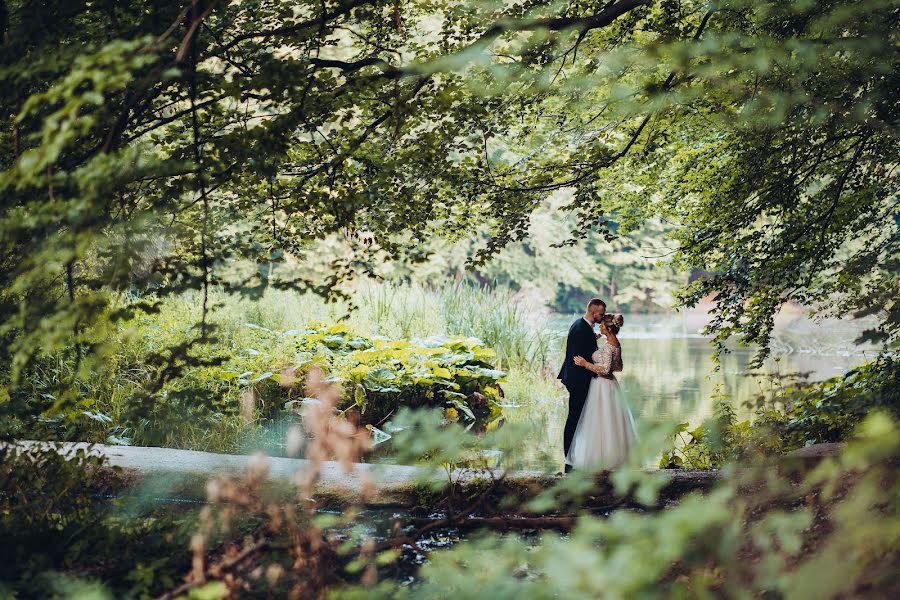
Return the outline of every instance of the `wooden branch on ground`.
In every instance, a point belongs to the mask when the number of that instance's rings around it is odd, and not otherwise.
[[[220,561],[208,567],[205,572],[207,578],[212,578],[216,579],[225,573],[234,569],[251,556],[257,553],[268,545],[268,541],[264,538],[260,538],[254,542],[246,545],[237,555],[229,558],[224,558]],[[202,581],[189,581],[174,589],[158,597],[157,600],[171,600],[186,593],[193,588],[206,583],[206,579]]]
[[[577,518],[573,514],[563,516],[524,517],[514,516],[468,517],[458,519],[451,523],[445,523],[449,526],[465,529],[472,529],[486,527],[494,529],[549,529],[570,530],[574,525]],[[422,523],[429,526],[433,521],[426,519],[412,519],[412,523]],[[438,527],[445,526],[442,522]],[[431,527],[429,531],[435,528]]]

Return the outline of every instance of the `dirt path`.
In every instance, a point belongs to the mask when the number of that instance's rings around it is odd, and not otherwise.
[[[241,455],[230,455],[188,450],[152,447],[116,446],[78,442],[61,442],[53,443],[29,441],[20,441],[15,444],[22,447],[47,446],[67,455],[88,447],[93,454],[104,456],[110,466],[118,467],[140,476],[167,475],[178,475],[180,479],[195,477],[203,479],[212,475],[239,474],[247,470],[251,463],[263,461],[268,465],[270,478],[285,481],[295,481],[312,467],[310,461],[303,459]],[[339,462],[327,461],[320,466],[317,493],[331,493],[343,496],[355,495],[363,489],[365,478],[370,477],[377,486],[381,500],[390,501],[397,491],[408,490],[413,484],[446,479],[448,474],[444,470],[404,465],[387,465],[356,463],[349,473]],[[686,486],[691,489],[708,487],[718,476],[718,471],[654,471],[658,476],[667,478],[674,486]],[[507,474],[507,480],[552,483],[552,474],[536,471],[514,471]],[[454,479],[477,477],[477,472],[454,473]]]
[[[163,474],[168,473],[204,476],[243,473],[252,462],[264,461],[268,465],[270,478],[293,481],[299,473],[307,472],[311,467],[310,460],[246,455],[231,455],[189,450],[154,447],[116,446],[78,442],[68,442],[52,443],[28,441],[21,441],[16,444],[25,447],[41,446],[54,447],[60,452],[67,455],[75,452],[79,449],[90,449],[92,454],[104,456],[110,466],[117,467],[143,475]],[[355,492],[362,488],[364,474],[370,475],[380,486],[389,487],[406,486],[430,477],[446,477],[444,472],[433,472],[419,467],[400,465],[389,465],[355,464],[349,473],[340,463],[329,461],[320,466],[319,485],[328,488],[340,488]]]

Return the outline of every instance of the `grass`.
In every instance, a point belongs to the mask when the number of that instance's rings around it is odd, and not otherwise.
[[[476,337],[495,350],[504,367],[516,366],[540,369],[554,358],[553,348],[561,340],[550,333],[546,321],[540,316],[528,314],[506,289],[480,288],[468,283],[430,287],[415,284],[364,284],[352,294],[355,307],[342,303],[328,304],[318,297],[269,289],[258,302],[217,296],[213,299],[218,305],[215,318],[224,337],[234,336],[247,322],[277,330],[287,330],[312,321],[334,322],[343,319],[360,333],[406,339],[443,334]]]
[[[523,436],[516,457],[506,457],[504,465],[511,468],[526,468],[557,467],[562,464],[563,459],[562,444],[567,394],[553,376],[548,376],[546,369],[540,371],[525,367],[514,367],[508,371],[507,381],[503,385],[509,405],[504,409],[504,417],[508,423],[522,425]]]
[[[475,287],[469,284],[429,287],[418,285],[366,284],[353,291],[353,305],[328,303],[318,297],[270,289],[258,301],[213,292],[211,296],[211,322],[215,324],[216,344],[195,347],[192,351],[202,359],[239,356],[259,372],[277,369],[278,358],[291,360],[293,349],[279,346],[278,336],[263,334],[259,328],[281,331],[303,328],[310,323],[343,321],[362,335],[412,339],[442,334],[476,337],[497,352],[497,365],[509,374],[503,385],[508,406],[503,413],[508,422],[533,423],[534,439],[523,440],[529,462],[541,461],[541,449],[548,446],[543,434],[553,438],[556,427],[551,421],[562,393],[549,368],[562,341],[547,333],[549,328],[543,319],[527,313],[507,290]],[[43,421],[43,428],[30,437],[80,439],[97,442],[174,447],[219,452],[238,452],[274,446],[283,428],[262,419],[263,406],[257,406],[257,414],[249,419],[240,410],[241,385],[236,381],[223,381],[214,370],[200,366],[189,368],[167,387],[167,396],[139,409],[132,402],[141,389],[150,384],[158,368],[150,364],[150,358],[192,338],[201,315],[200,294],[190,293],[164,299],[157,314],[138,316],[120,326],[103,369],[80,379],[82,400],[72,415]],[[44,364],[39,376],[46,379],[62,376],[73,364],[61,358]],[[178,395],[188,389],[203,389],[203,395]],[[34,394],[40,396],[41,381],[35,381]]]

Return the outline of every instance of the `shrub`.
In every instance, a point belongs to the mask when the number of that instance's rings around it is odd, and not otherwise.
[[[489,361],[495,354],[474,338],[437,336],[421,340],[393,340],[359,335],[343,324],[330,325],[318,324],[308,328],[278,333],[267,329],[268,335],[281,341],[290,340],[286,346],[279,342],[273,345],[282,355],[269,355],[267,367],[261,372],[240,366],[234,370],[223,370],[222,377],[232,378],[255,391],[267,418],[276,418],[279,414],[271,410],[276,404],[290,410],[303,400],[294,383],[313,364],[322,368],[332,381],[341,382],[345,391],[340,410],[358,410],[361,424],[378,426],[401,407],[446,407],[448,417],[479,429],[485,428],[500,417],[501,409],[498,402],[502,394],[499,384],[505,373],[493,368]]]
[[[877,409],[883,409],[892,415],[894,419],[900,419],[900,363],[893,357],[883,356],[876,360],[851,370],[845,374],[819,383],[791,388],[778,400],[781,407],[760,412],[760,424],[770,427],[787,450],[817,443],[844,441],[866,416]]]
[[[117,497],[127,489],[128,481],[117,472],[104,467],[104,460],[84,448],[71,452],[57,452],[52,445],[5,446],[0,446],[0,535],[3,559],[0,563],[0,597],[26,598],[83,597],[74,592],[100,577],[113,584],[114,597],[152,597],[175,584],[189,564],[189,558],[183,551],[194,523],[181,506],[178,511],[146,510],[138,499],[127,505],[126,499]]]
[[[869,413],[881,410],[900,421],[900,366],[894,357],[882,356],[876,360],[854,369],[841,376],[817,383],[794,385],[784,388],[772,398],[760,398],[754,420],[738,421],[733,407],[726,401],[717,402],[713,419],[692,430],[687,423],[680,424],[672,433],[672,448],[663,453],[659,468],[714,468],[732,458],[747,458],[749,454],[786,452],[814,444],[845,441]]]
[[[475,337],[426,337],[422,339],[389,339],[376,334],[399,312],[395,304],[376,315],[377,302],[359,311],[359,327],[333,323],[338,317],[309,298],[273,294],[262,308],[231,297],[217,296],[220,305],[211,318],[214,338],[202,344],[196,341],[197,298],[187,294],[158,302],[148,295],[146,302],[156,307],[151,313],[138,311],[111,331],[107,341],[112,348],[99,368],[89,368],[70,351],[39,355],[25,370],[19,384],[10,388],[10,402],[0,402],[0,434],[10,439],[67,440],[174,447],[231,453],[261,447],[278,452],[286,423],[294,418],[293,410],[304,397],[302,386],[294,384],[313,363],[322,367],[332,379],[340,380],[345,390],[342,411],[356,412],[364,424],[378,425],[401,406],[427,406],[447,408],[447,419],[480,430],[499,420],[502,372],[492,367],[498,356]],[[414,313],[433,304],[441,307],[441,292],[385,286],[379,289]],[[491,333],[492,317],[484,316],[482,322],[465,316],[464,306],[453,308],[455,327],[467,336],[479,331]],[[496,340],[508,355],[523,351],[527,331],[520,328],[510,341]],[[405,329],[423,334],[446,329],[438,309],[437,320],[426,330],[421,322],[411,323]],[[520,316],[513,305],[500,311],[495,320],[511,323]],[[471,313],[497,299],[490,293],[474,307],[476,292],[468,290]],[[66,399],[54,395],[62,380],[71,382]],[[0,369],[0,378],[9,383],[9,370]]]

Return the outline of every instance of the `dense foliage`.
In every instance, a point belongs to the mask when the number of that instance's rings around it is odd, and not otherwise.
[[[644,258],[613,270],[616,238],[658,228],[668,240],[658,257],[692,278],[676,297],[683,306],[715,298],[712,331],[721,346],[733,333],[767,351],[774,316],[785,302],[799,302],[821,313],[874,313],[879,324],[867,337],[895,348],[899,335],[897,138],[898,10],[893,0],[486,2],[339,0],[286,2],[2,0],[0,4],[0,404],[4,438],[100,435],[165,444],[173,423],[193,423],[206,441],[222,432],[206,424],[276,415],[300,395],[287,381],[311,354],[350,386],[342,401],[378,423],[400,404],[441,404],[440,415],[393,414],[401,453],[452,465],[483,441],[443,422],[457,418],[483,426],[497,417],[498,378],[481,346],[466,341],[389,343],[339,330],[305,329],[294,335],[250,328],[279,358],[246,352],[215,317],[220,293],[258,298],[268,287],[340,298],[348,277],[373,271],[384,258],[426,259],[432,238],[482,236],[466,262],[480,267],[542,222],[539,208],[553,191],[564,227],[548,245],[597,244],[571,262],[591,276],[569,279],[562,267],[540,275],[558,282],[557,303],[594,288],[651,304],[658,285],[640,287]],[[533,549],[519,537],[490,536],[432,556],[417,587],[406,591],[389,581],[373,591],[389,594],[551,597],[560,594],[822,597],[896,592],[896,424],[883,415],[868,415],[841,460],[827,461],[800,484],[762,468],[660,513],[620,511],[610,517],[582,516],[566,536],[545,535]],[[355,582],[371,586],[407,542],[438,526],[396,528],[380,554],[353,525],[353,510],[336,533],[289,503],[268,503],[253,472],[248,483],[211,496],[191,545],[193,577],[184,584],[220,597],[229,585],[311,597]],[[152,520],[124,523],[93,508],[80,474],[96,466],[80,457],[72,470],[41,453],[21,459],[2,446],[2,528],[16,555],[3,574],[20,594],[33,592],[30,575],[56,568],[89,580],[105,565],[118,593],[147,596],[171,589],[171,537]],[[884,360],[838,381],[794,391],[762,419],[790,445],[844,437],[875,406],[896,414],[896,368]],[[724,411],[714,429],[685,431],[712,465],[754,435]],[[595,487],[588,475],[558,481],[521,511],[530,514],[572,508]],[[197,309],[168,336],[139,330],[172,299],[193,290]],[[611,478],[618,495],[652,508],[662,481],[623,470]],[[166,558],[133,568],[141,558],[115,551],[136,536],[147,536]],[[347,244],[322,272],[308,270],[318,240],[340,238]],[[257,529],[228,528],[236,506],[256,520]],[[443,524],[455,527],[474,512],[450,503]],[[500,447],[518,442],[504,426],[484,435]],[[511,362],[536,353],[512,343],[500,351]],[[242,415],[234,399],[259,403]],[[474,507],[498,517],[477,493]],[[277,546],[277,560],[260,554]],[[208,570],[205,557],[222,557]]]
[[[255,389],[270,403],[273,395],[259,389],[266,379],[289,393],[295,382],[302,381],[306,369],[312,366],[324,369],[330,380],[343,383],[345,390],[343,403],[338,407],[344,412],[354,409],[361,424],[379,426],[401,408],[446,407],[451,419],[482,429],[499,418],[502,409],[498,403],[502,395],[498,382],[505,376],[488,362],[496,355],[476,339],[437,337],[415,342],[403,340],[371,339],[352,333],[347,326],[341,324],[275,333],[281,338],[292,338],[287,344],[295,351],[293,364],[288,364],[275,373],[269,370],[262,372],[230,370],[221,373],[225,378],[237,378],[241,385],[255,384]],[[265,350],[269,364],[277,364],[277,358],[271,355],[271,345]],[[285,409],[303,402],[286,396]],[[275,394],[274,403],[279,403]]]
[[[527,237],[507,245],[487,262],[479,265],[467,265],[470,259],[491,237],[483,228],[456,242],[435,236],[420,245],[424,260],[411,263],[385,260],[373,268],[378,277],[389,281],[410,282],[428,285],[436,281],[472,282],[475,286],[507,288],[518,291],[528,301],[541,304],[557,312],[574,313],[583,311],[585,299],[597,296],[608,299],[615,311],[638,313],[671,311],[674,305],[676,290],[691,279],[692,272],[683,272],[661,260],[674,227],[655,221],[644,222],[640,229],[620,233],[613,239],[591,230],[578,245],[560,247],[560,241],[567,239],[578,224],[577,216],[561,209],[571,200],[570,193],[556,192],[531,214]],[[308,273],[325,272],[331,262],[350,250],[352,243],[333,236],[316,245],[316,252],[302,266]]]
[[[188,542],[194,526],[192,519],[147,503],[139,498],[117,498],[128,484],[120,474],[102,469],[104,461],[83,449],[67,453],[47,452],[45,448],[35,446],[27,449],[0,447],[0,536],[4,541],[0,556],[0,593],[5,597],[75,598],[104,593],[99,579],[115,583],[115,590],[133,597],[145,597],[161,586],[174,586],[180,572],[187,568],[190,559],[181,551]]]
[[[489,586],[499,597],[553,597],[562,594],[602,597],[717,597],[749,598],[767,594],[796,598],[890,595],[896,588],[896,578],[889,572],[896,563],[897,503],[889,495],[896,490],[896,478],[890,474],[890,456],[896,452],[896,433],[888,419],[871,419],[863,430],[863,439],[838,462],[826,461],[795,488],[768,467],[751,469],[708,494],[687,496],[678,506],[653,514],[619,510],[607,518],[581,517],[569,536],[547,533],[534,546],[515,536],[486,536],[437,556],[423,570],[424,583],[413,595],[430,598],[450,594],[473,597]],[[632,482],[625,475],[614,479],[618,489],[626,489]],[[858,479],[847,478],[845,469],[862,469],[866,474]],[[805,492],[817,498],[804,505],[799,500]],[[868,520],[874,502],[877,517]]]
[[[898,220],[897,133],[898,13],[893,2],[737,2],[717,3],[659,3],[631,12],[603,33],[548,37],[558,54],[536,53],[494,68],[524,79],[510,100],[517,109],[527,106],[522,126],[498,127],[503,132],[487,142],[492,180],[511,193],[573,187],[573,200],[565,208],[578,213],[585,228],[593,224],[612,233],[640,226],[649,218],[660,218],[676,226],[669,253],[676,265],[704,273],[679,294],[680,304],[692,305],[714,294],[717,300],[710,330],[721,344],[734,333],[766,350],[775,315],[785,302],[798,302],[835,315],[855,311],[881,315],[883,325],[867,336],[884,342],[895,339]],[[531,78],[536,63],[550,67]],[[526,94],[540,85],[542,94]]]
[[[156,313],[122,322],[112,341],[118,346],[113,369],[86,379],[75,378],[82,399],[69,409],[41,415],[39,405],[53,399],[54,383],[73,368],[65,355],[46,356],[23,388],[3,408],[5,434],[28,439],[68,439],[119,444],[154,445],[233,452],[260,446],[283,453],[285,427],[299,419],[297,414],[305,398],[303,381],[310,368],[321,369],[344,389],[341,413],[355,412],[359,424],[380,426],[402,407],[446,407],[449,420],[482,431],[500,417],[503,373],[492,366],[497,355],[475,338],[435,336],[413,341],[358,333],[345,324],[329,325],[294,323],[295,328],[281,331],[258,324],[217,319],[221,343],[203,359],[211,364],[194,368],[165,384],[152,404],[135,403],[141,389],[151,385],[162,366],[154,363],[154,357],[168,347],[189,343],[193,311],[190,302],[169,302]],[[315,305],[299,302],[299,310]]]
[[[898,380],[900,368],[896,359],[888,355],[841,375],[821,382],[791,384],[780,380],[774,393],[760,396],[754,406],[752,419],[739,420],[734,406],[726,399],[716,404],[713,417],[703,424],[692,428],[689,423],[680,423],[672,433],[673,447],[664,452],[660,460],[660,468],[714,468],[735,460],[747,460],[755,456],[770,456],[785,453],[815,444],[842,442],[848,439],[868,414],[879,412],[889,415],[895,421],[900,420],[900,402]]]
[[[883,411],[900,421],[900,365],[895,357],[883,357],[875,361],[825,382],[792,388],[780,399],[783,404],[780,411],[766,411],[761,416],[761,425],[768,425],[776,429],[770,433],[788,448],[807,446],[815,443],[836,442],[846,439],[869,412]]]
[[[5,537],[26,557],[16,563],[28,568],[4,572],[5,592],[75,597],[90,590],[99,597],[154,597],[171,590],[217,599],[232,591],[248,597],[336,595],[340,597],[480,597],[487,587],[500,598],[555,597],[562,591],[589,596],[708,597],[754,597],[771,594],[808,599],[839,596],[890,597],[896,590],[898,515],[895,463],[900,445],[895,424],[884,415],[871,415],[858,427],[845,452],[803,473],[751,461],[707,492],[683,495],[675,505],[666,506],[665,477],[624,469],[598,485],[594,474],[585,472],[531,489],[503,486],[503,475],[469,488],[448,480],[422,493],[433,504],[424,510],[410,513],[389,505],[387,523],[367,523],[374,509],[313,512],[308,500],[298,504],[295,492],[266,484],[264,464],[253,467],[243,479],[214,479],[207,487],[207,503],[198,513],[174,506],[153,508],[163,487],[145,492],[149,497],[118,501],[102,511],[72,504],[71,490],[86,483],[80,464],[65,472],[78,474],[45,480],[41,497],[32,485],[20,487],[30,503],[4,504],[11,518],[0,521]],[[406,456],[431,455],[435,465],[454,461],[486,440],[447,431],[439,414],[403,412],[396,417],[398,443]],[[13,488],[36,476],[28,461],[1,454],[0,473]],[[33,523],[65,523],[42,530],[41,539],[20,536],[20,518]],[[501,429],[489,434],[488,444],[508,449],[517,443],[515,433]],[[460,530],[497,527],[504,534],[460,536]],[[539,523],[566,532],[532,532]],[[77,534],[80,544],[60,545],[60,541]],[[201,568],[206,578],[179,577]],[[144,543],[129,543],[137,535]],[[621,508],[609,514],[610,504]]]
[[[191,288],[203,291],[194,343],[211,344],[210,289],[256,294],[268,286],[332,293],[351,271],[365,271],[373,248],[395,255],[421,256],[421,242],[436,234],[457,238],[484,225],[491,236],[474,256],[478,264],[526,234],[532,213],[549,192],[567,187],[573,194],[557,209],[577,216],[579,237],[594,227],[608,239],[658,217],[675,226],[675,263],[705,273],[680,296],[684,304],[718,294],[713,328],[722,340],[735,331],[766,347],[774,313],[788,300],[839,310],[880,307],[891,313],[896,285],[889,258],[896,243],[896,11],[890,2],[653,2],[626,0],[603,4],[512,3],[475,8],[464,4],[390,3],[371,0],[319,4],[172,2],[140,4],[4,2],[0,108],[10,121],[2,134],[0,293],[5,390],[16,386],[43,353],[68,352],[76,369],[52,393],[60,406],[81,400],[70,378],[107,369],[108,329],[127,313],[113,308],[116,294],[153,289],[160,295]],[[311,241],[337,233],[358,241],[319,278],[300,270]],[[144,391],[150,405],[169,377],[203,362],[185,344],[160,355],[161,378]],[[895,318],[887,317],[876,337],[891,337]]]

